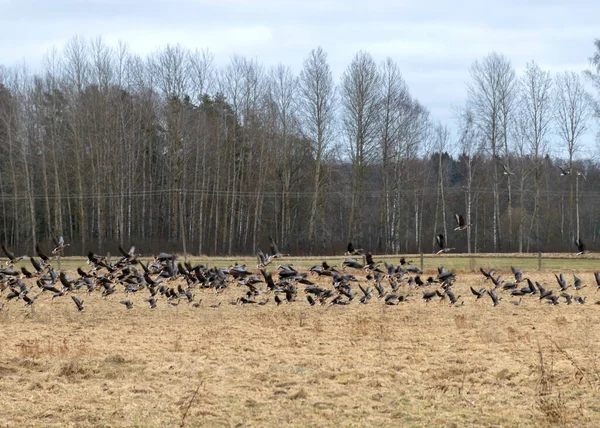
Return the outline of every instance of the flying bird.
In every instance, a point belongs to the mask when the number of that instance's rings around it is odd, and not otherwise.
[[[466,229],[472,225],[470,224],[466,224],[462,215],[456,213],[455,212],[454,217],[457,223],[457,227],[453,230],[455,231],[458,231]]]
[[[586,247],[584,243],[581,239],[582,238],[578,238],[575,240],[575,244],[576,246],[578,251],[576,254],[577,256],[582,255],[585,253],[586,249]]]
[[[57,239],[54,237],[52,237],[55,247],[52,251],[52,255],[55,256],[59,254],[62,250],[70,245],[71,244],[65,244],[65,242],[63,236],[61,236]]]
[[[501,164],[503,168],[503,175],[515,175],[514,172],[513,172],[509,170],[508,169],[505,164],[501,162]]]
[[[436,241],[439,248],[437,252],[435,254],[437,255],[448,252],[452,250],[454,250],[454,248],[450,248],[446,246],[446,242],[445,238],[443,234],[438,234],[436,237]]]
[[[83,306],[84,301],[80,299],[73,295],[71,295],[72,300],[73,300],[77,307],[78,312],[82,312],[84,309],[84,304]]]

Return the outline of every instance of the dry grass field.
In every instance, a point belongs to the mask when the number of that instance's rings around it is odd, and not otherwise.
[[[550,305],[534,296],[524,296],[519,307],[510,303],[519,300],[500,290],[501,303],[494,308],[488,295],[477,302],[468,287],[480,288],[491,285],[471,269],[472,259],[428,258],[423,278],[435,273],[435,266],[442,264],[458,273],[454,291],[461,298],[457,307],[435,300],[427,304],[421,299],[423,291],[434,290],[432,285],[418,289],[404,285],[398,291],[407,301],[388,307],[376,295],[364,306],[355,299],[348,305],[309,306],[299,284],[297,301],[276,306],[271,294],[267,305],[229,305],[247,290],[232,283],[221,295],[209,289],[194,290],[198,308],[183,302],[173,307],[160,298],[156,309],[148,309],[146,290],[127,296],[135,304],[130,311],[118,302],[124,298],[122,290],[107,298],[77,290],[86,307],[79,313],[69,296],[54,299],[42,294],[32,306],[0,296],[0,426],[503,426],[600,426],[600,305],[593,304],[600,298],[592,272],[600,269],[600,259],[574,260],[556,255],[555,267],[562,267],[569,284],[574,279],[566,267],[574,267],[586,287],[572,294],[586,297],[586,304]],[[489,255],[474,267],[498,265],[504,278],[510,278],[510,264],[532,268],[524,274],[558,291],[550,261],[543,261],[547,270],[537,271],[537,260],[495,259]],[[72,277],[79,260],[62,260]],[[295,265],[306,267],[316,260],[296,259]],[[210,265],[224,266],[231,261],[212,259]],[[320,285],[331,287],[331,277],[319,280]]]

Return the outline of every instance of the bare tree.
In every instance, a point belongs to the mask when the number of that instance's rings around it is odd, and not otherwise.
[[[533,162],[534,168],[534,186],[535,190],[532,220],[530,226],[529,239],[534,226],[536,230],[536,250],[541,250],[540,221],[540,196],[543,170],[542,165],[542,160],[548,149],[546,136],[550,130],[552,115],[552,80],[549,72],[543,70],[534,62],[529,62],[526,67],[525,73],[522,77],[521,94],[521,101],[524,111],[524,121],[526,139]]]
[[[507,116],[509,111],[507,103],[514,74],[510,61],[502,55],[494,52],[485,57],[482,61],[476,61],[471,67],[470,72],[472,81],[468,86],[468,99],[469,107],[474,115],[474,121],[479,131],[487,139],[487,148],[493,160],[491,175],[494,205],[492,222],[493,234],[493,248],[496,252],[500,247],[500,210],[498,165],[495,161],[498,157],[502,146],[503,124],[507,123],[505,116]]]
[[[443,233],[447,244],[450,245],[450,241],[447,229],[446,216],[446,201],[444,189],[445,174],[444,170],[446,166],[444,163],[444,157],[448,155],[447,150],[448,148],[450,135],[448,130],[448,128],[439,123],[434,126],[433,132],[434,144],[434,150],[436,151],[438,176],[437,179],[437,192],[433,233],[433,237],[434,249],[435,247],[435,241],[438,234],[438,227],[437,227],[441,201],[441,212]]]
[[[578,176],[573,167],[573,158],[580,149],[581,138],[588,129],[588,122],[591,112],[590,99],[578,73],[572,72],[566,72],[556,75],[555,80],[554,113],[557,133],[568,156],[569,182],[570,186],[569,195],[570,243],[579,236],[579,217],[575,222],[573,218],[574,202],[574,182]]]
[[[407,86],[396,63],[391,58],[387,58],[381,65],[379,70],[381,82],[380,88],[381,92],[381,113],[380,136],[381,164],[381,195],[379,225],[379,232],[383,237],[383,251],[387,252],[393,248],[393,232],[392,209],[394,181],[394,169],[398,164],[399,148],[401,144],[401,120],[403,112],[407,109],[411,101]]]
[[[474,114],[467,108],[459,112],[459,121],[460,143],[462,152],[466,162],[466,169],[465,173],[466,177],[465,202],[465,216],[467,224],[472,224],[472,210],[474,201],[473,194],[473,180],[475,173],[475,157],[478,147],[478,134],[474,122]],[[466,231],[467,241],[467,253],[472,253],[472,228],[468,227]]]
[[[333,131],[335,115],[335,88],[331,71],[327,59],[327,55],[322,48],[318,47],[310,52],[304,63],[300,76],[299,88],[300,92],[300,109],[303,133],[312,141],[315,167],[308,221],[308,231],[307,235],[310,251],[314,248],[313,240],[315,231],[315,221],[324,177],[323,168],[323,160],[333,136]]]
[[[380,79],[376,65],[369,53],[360,50],[355,56],[351,63],[342,76],[341,91],[342,118],[343,130],[347,141],[349,154],[352,164],[352,198],[349,215],[347,240],[352,240],[354,235],[358,237],[360,242],[363,238],[363,217],[364,196],[369,164],[380,157],[376,150],[380,121],[381,103],[379,83]]]

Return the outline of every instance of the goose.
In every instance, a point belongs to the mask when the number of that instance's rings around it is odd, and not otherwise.
[[[367,286],[367,288],[366,289],[362,287],[363,286],[359,284],[359,287],[363,293],[363,295],[359,300],[359,302],[364,304],[372,298],[372,293],[371,288]]]
[[[369,270],[367,269],[381,271],[376,267],[381,263],[380,261],[376,262],[375,262],[371,253],[372,252],[368,252],[364,255],[365,265],[363,269]]]
[[[439,255],[455,249],[446,247],[446,242],[445,238],[443,234],[438,234],[436,237],[436,241],[439,248],[437,252],[434,254]]]
[[[67,247],[71,244],[65,244],[65,242],[63,236],[60,236],[57,240],[54,236],[52,237],[55,247],[52,251],[52,255],[55,256],[57,255]]]
[[[491,305],[494,307],[498,305],[501,299],[493,289],[489,289],[491,290],[488,290],[488,294],[489,294],[493,304]]]
[[[573,288],[578,291],[586,287],[586,285],[582,285],[581,280],[580,278],[575,275],[573,275],[574,277],[574,281]]]
[[[561,275],[556,275],[555,273],[555,277],[559,285],[560,289],[560,291],[564,292],[565,291],[569,288],[569,285],[567,285],[566,281],[562,273],[559,274]]]
[[[257,252],[257,261],[258,259],[257,268],[260,268],[258,269],[265,267],[273,261],[273,257],[264,253],[259,249]]]
[[[476,290],[471,286],[470,288],[472,293],[476,298],[476,300],[480,299],[482,297],[487,293],[487,289],[485,288],[480,288],[480,290]]]
[[[585,253],[586,249],[586,247],[584,243],[581,239],[582,238],[578,238],[575,240],[575,244],[576,246],[578,251],[576,254],[577,256],[582,255]]]
[[[50,259],[41,249],[39,245],[40,244],[36,244],[35,249],[38,256],[42,261],[42,264],[47,266],[49,264],[50,260]]]
[[[491,277],[492,282],[494,285],[494,289],[501,288],[504,281],[503,279],[500,275],[496,278]]]
[[[30,261],[33,267],[36,272],[36,274],[41,274],[43,271],[43,269],[40,263],[34,257],[30,257]]]
[[[386,296],[384,300],[384,304],[389,305],[398,305],[399,301],[400,303],[400,298],[398,295],[394,294],[390,294]]]
[[[480,271],[484,276],[485,278],[483,279],[488,280],[493,279],[493,275],[496,273],[495,269],[491,269],[487,272],[482,268],[480,266]]]
[[[11,267],[13,266],[20,261],[28,257],[27,255],[19,256],[20,257],[15,257],[13,253],[12,253],[6,248],[4,244],[1,244],[2,251],[4,252],[8,259],[6,263],[6,265]]]
[[[26,294],[23,294],[21,297],[24,302],[25,302],[26,306],[30,306],[33,305],[39,296],[40,295],[36,295],[33,299],[29,298]]]
[[[562,167],[558,165],[557,166],[560,170],[560,174],[561,176],[565,176],[569,175],[569,171]]]
[[[132,303],[131,300],[122,300],[124,301],[120,301],[119,303],[124,305],[128,311],[129,310],[132,309],[133,305],[133,301]]]
[[[316,301],[311,295],[307,295],[307,300],[309,304],[309,306],[314,306],[316,305]]]
[[[523,273],[521,269],[518,269],[512,266],[511,265],[511,270],[515,278],[515,282],[519,284],[522,280],[523,282]]]
[[[355,249],[352,243],[353,242],[348,242],[347,246],[347,250],[344,254],[345,256],[362,255],[364,254],[364,250],[362,249]]]
[[[360,264],[356,259],[352,258],[348,258],[343,261],[342,264],[343,267],[348,267],[361,270],[365,268],[365,264]]]
[[[515,175],[514,172],[509,171],[505,164],[501,162],[500,162],[503,168],[503,175]]]
[[[454,216],[457,226],[457,227],[453,230],[456,231],[464,230],[471,226],[471,224],[466,224],[462,215],[455,213]]]
[[[442,294],[437,290],[429,292],[427,292],[423,293],[423,295],[422,299],[427,303],[435,297],[437,296],[438,297],[443,298],[444,295]]]
[[[456,297],[451,288],[447,288],[445,291],[445,293],[448,297],[450,301],[451,306],[452,305],[456,304],[461,296]]]
[[[274,240],[271,236],[267,236],[270,242],[271,257],[274,259],[284,257],[288,257],[291,255],[287,254],[281,254]]]
[[[406,257],[401,257],[400,260],[400,265],[403,266],[408,265],[413,263],[412,261],[408,261],[404,258]]]
[[[82,312],[84,309],[84,304],[83,306],[84,301],[73,295],[71,295],[71,297],[74,303],[76,304],[78,312]]]
[[[565,298],[566,304],[569,305],[572,303],[573,298],[574,297],[569,294],[565,292],[562,292],[560,296],[564,298]]]

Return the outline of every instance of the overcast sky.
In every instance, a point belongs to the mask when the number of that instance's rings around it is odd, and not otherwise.
[[[554,72],[586,69],[594,49],[593,40],[600,37],[600,1],[531,0],[527,3],[516,0],[491,2],[479,0],[456,1],[432,0],[347,1],[337,0],[246,1],[242,0],[56,0],[50,1],[0,0],[0,64],[11,66],[23,60],[34,69],[51,47],[55,47],[60,51],[66,42],[76,34],[88,39],[100,36],[109,44],[116,45],[118,40],[125,41],[133,52],[145,55],[168,43],[202,49],[207,48],[214,54],[217,65],[226,64],[234,53],[256,59],[267,66],[283,62],[297,71],[310,50],[320,45],[327,52],[336,81],[359,49],[368,50],[378,62],[389,56],[398,63],[413,95],[429,108],[435,118],[454,128],[453,108],[464,104],[470,64],[493,51],[506,54],[519,74],[528,60],[535,60],[542,68]]]

